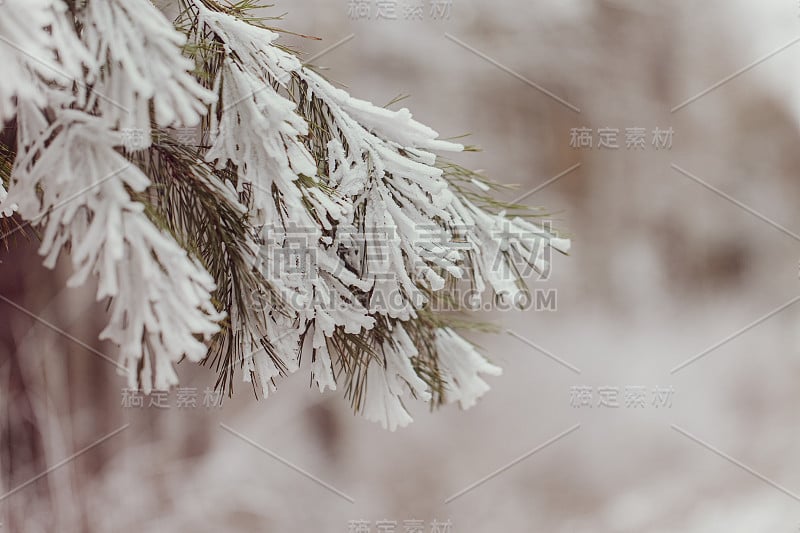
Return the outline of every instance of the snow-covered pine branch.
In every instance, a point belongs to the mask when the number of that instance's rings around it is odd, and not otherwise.
[[[109,324],[100,335],[119,345],[121,365],[127,370],[129,386],[150,390],[167,388],[178,383],[173,364],[184,356],[196,362],[204,358],[207,350],[202,340],[217,331],[221,314],[210,301],[215,280],[168,235],[156,228],[144,213],[144,205],[131,200],[130,193],[144,190],[151,181],[120,153],[122,127],[150,127],[149,104],[166,109],[177,103],[180,112],[156,112],[156,123],[171,124],[180,119],[197,124],[206,107],[192,103],[202,94],[209,102],[214,98],[185,72],[191,63],[179,53],[180,35],[148,1],[129,2],[96,2],[74,19],[61,2],[50,2],[41,10],[51,18],[42,20],[24,16],[29,7],[21,2],[5,3],[1,26],[5,39],[13,39],[20,23],[28,34],[42,34],[42,44],[35,50],[17,49],[21,79],[30,79],[25,91],[11,86],[0,98],[18,102],[13,118],[17,121],[16,158],[3,211],[16,211],[26,220],[42,223],[43,231],[40,253],[45,256],[45,265],[51,268],[66,246],[76,271],[69,284],[80,285],[93,273],[98,279],[98,299],[111,297]],[[80,39],[73,32],[71,40],[60,35],[64,27],[74,30],[77,22],[84,29]],[[98,100],[90,84],[112,91],[115,98],[105,95]],[[181,80],[183,91],[175,89],[163,102],[172,78]],[[144,70],[154,52],[160,60],[157,68]],[[149,36],[140,44],[141,34],[130,33],[131,27]]]
[[[67,246],[76,272],[70,283],[82,284],[91,273],[99,280],[98,298],[112,298],[108,325],[102,335],[116,342],[131,387],[164,388],[178,383],[173,364],[181,358],[212,363],[221,376],[216,384],[231,392],[233,375],[238,371],[264,395],[275,389],[275,378],[298,370],[308,358],[313,382],[321,391],[341,389],[363,416],[393,430],[412,421],[403,403],[410,398],[470,407],[489,387],[480,375],[497,375],[501,372],[455,331],[455,325],[431,304],[443,295],[451,297],[460,280],[492,296],[515,301],[526,289],[517,262],[545,271],[545,248],[566,252],[570,243],[523,217],[512,217],[474,201],[483,191],[465,193],[436,154],[462,151],[461,145],[440,140],[435,131],[413,119],[408,109],[392,110],[361,100],[336,87],[277,42],[279,35],[250,12],[252,3],[229,4],[210,0],[179,0],[180,14],[174,26],[146,0],[89,0],[80,7],[57,0],[7,0],[0,8],[0,56],[15,75],[0,82],[0,118],[14,125],[17,138],[3,151],[14,154],[13,171],[3,179],[9,191],[0,208],[42,227],[45,264],[51,266]],[[169,131],[196,125],[192,138],[180,138]]]

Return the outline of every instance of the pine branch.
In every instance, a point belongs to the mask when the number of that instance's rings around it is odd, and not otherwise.
[[[210,365],[218,375],[216,387],[232,395],[237,372],[262,397],[275,390],[277,378],[298,370],[310,358],[311,383],[321,390],[342,388],[354,410],[392,430],[411,422],[405,401],[428,401],[432,408],[455,401],[467,409],[489,388],[482,376],[501,372],[455,331],[492,331],[492,326],[472,321],[463,295],[513,302],[526,293],[529,273],[547,271],[550,248],[566,254],[570,243],[546,225],[546,211],[496,200],[504,187],[438,154],[476,149],[439,139],[438,133],[413,119],[409,109],[390,109],[402,96],[382,108],[354,97],[334,85],[278,40],[286,32],[272,25],[282,17],[254,14],[268,5],[255,1],[182,0],[173,25],[146,0],[81,0],[57,8],[41,5],[24,13],[15,8],[0,23],[0,37],[21,27],[31,35],[26,53],[10,57],[11,82],[0,86],[0,120],[13,120],[14,136],[0,142],[0,176],[8,192],[0,209],[41,225],[46,265],[69,249],[79,284],[92,273],[99,278],[99,297],[110,297],[110,320],[104,334],[119,344],[130,386],[167,387],[178,381],[172,364],[184,358]],[[60,211],[58,201],[72,194],[79,200]],[[41,68],[51,63],[60,77]]]

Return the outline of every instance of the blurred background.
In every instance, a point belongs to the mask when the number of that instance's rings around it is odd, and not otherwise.
[[[791,532],[800,530],[800,305],[794,305],[800,292],[800,152],[798,148],[800,8],[795,0],[636,2],[632,0],[436,1],[279,0],[266,14],[286,13],[281,28],[323,39],[285,38],[356,96],[383,105],[402,93],[415,117],[449,138],[467,133],[482,152],[460,155],[457,161],[519,189],[506,195],[546,209],[574,241],[570,257],[555,257],[551,276],[532,287],[557,292],[556,308],[492,315],[509,333],[472,337],[506,373],[489,379],[492,390],[469,412],[450,406],[431,414],[424,405],[412,406],[415,423],[392,434],[354,415],[338,393],[319,395],[302,372],[280,382],[277,395],[256,402],[245,383],[221,408],[207,406],[202,393],[216,378],[208,368],[179,364],[182,386],[200,391],[195,406],[179,403],[173,390],[166,407],[130,405],[113,363],[115,350],[95,340],[103,324],[103,307],[93,302],[92,289],[63,289],[68,269],[44,270],[32,242],[2,255],[0,269],[0,520],[7,531],[166,532],[272,531],[625,532]]]

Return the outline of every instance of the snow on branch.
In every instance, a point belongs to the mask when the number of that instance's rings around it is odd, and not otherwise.
[[[167,388],[178,383],[172,364],[185,356],[195,362],[205,357],[206,347],[202,341],[218,330],[216,322],[222,318],[211,303],[210,293],[214,288],[214,279],[169,236],[156,229],[144,213],[144,206],[131,200],[129,191],[143,191],[150,182],[146,176],[113,148],[114,136],[104,119],[65,110],[60,115],[55,136],[28,167],[16,166],[7,201],[17,206],[19,213],[28,220],[44,217],[44,232],[39,252],[45,257],[45,265],[52,268],[65,247],[70,246],[69,256],[76,272],[69,280],[69,286],[80,286],[93,274],[98,280],[97,299],[111,297],[110,321],[99,337],[111,340],[120,347],[120,358],[128,373],[129,387],[147,390]]]
[[[103,95],[97,101],[98,112],[111,125],[120,129],[134,129],[143,131],[145,141],[138,148],[149,146],[152,102],[153,119],[158,126],[180,125],[189,126],[197,124],[206,113],[206,105],[214,100],[213,94],[203,88],[189,72],[193,66],[192,61],[181,54],[181,47],[187,38],[175,29],[159,10],[148,0],[105,0],[90,1],[80,20],[83,26],[82,39],[96,61],[97,69],[90,74],[87,81],[93,84],[94,94]]]
[[[482,376],[501,372],[455,331],[454,322],[433,304],[458,298],[458,283],[466,283],[482,295],[516,303],[526,292],[525,271],[546,272],[551,248],[566,253],[570,243],[528,217],[510,215],[483,188],[467,193],[458,180],[475,179],[464,168],[443,164],[438,154],[462,152],[463,145],[441,140],[437,132],[414,119],[408,109],[391,110],[354,97],[334,85],[278,43],[279,33],[249,13],[253,2],[221,4],[212,0],[182,0],[175,26],[147,0],[89,0],[77,6],[57,0],[6,0],[0,7],[0,60],[12,70],[0,83],[0,120],[14,120],[16,139],[2,151],[15,154],[13,170],[3,181],[10,189],[0,208],[5,215],[13,211],[44,228],[40,251],[49,267],[67,250],[76,271],[69,284],[80,285],[92,274],[98,279],[98,298],[110,298],[109,322],[101,336],[118,344],[131,387],[163,389],[178,383],[173,364],[182,358],[212,364],[219,374],[217,385],[231,392],[236,371],[264,397],[275,390],[277,377],[299,370],[307,359],[313,383],[320,391],[342,389],[357,411],[392,430],[412,421],[404,403],[412,399],[471,407],[489,388]],[[192,127],[188,138],[175,131]]]

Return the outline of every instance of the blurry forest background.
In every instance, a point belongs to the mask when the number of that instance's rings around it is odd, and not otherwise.
[[[378,520],[423,520],[426,528],[450,520],[452,532],[793,532],[800,525],[800,305],[787,305],[800,294],[800,170],[799,115],[800,7],[795,0],[636,2],[632,0],[451,1],[448,13],[434,12],[426,0],[422,18],[405,19],[414,1],[396,1],[396,21],[376,16],[377,1],[367,17],[347,0],[278,1],[265,14],[287,14],[278,26],[323,40],[287,36],[285,42],[313,57],[341,40],[347,41],[312,61],[358,97],[385,104],[402,93],[416,118],[450,138],[466,133],[483,152],[460,155],[457,160],[519,190],[505,195],[510,200],[573,168],[523,200],[552,210],[556,224],[574,237],[571,257],[556,257],[551,277],[532,286],[557,290],[557,309],[491,315],[514,334],[472,336],[506,373],[490,380],[492,391],[470,412],[450,406],[432,414],[418,405],[413,425],[392,434],[354,415],[337,393],[321,395],[309,387],[306,371],[279,382],[278,394],[257,402],[246,384],[219,410],[202,406],[202,391],[216,379],[212,369],[180,364],[182,386],[200,390],[197,407],[176,407],[174,390],[167,408],[123,406],[124,381],[103,355],[116,358],[114,348],[96,341],[104,310],[88,289],[64,289],[65,267],[52,272],[41,267],[35,244],[23,242],[0,258],[0,518],[8,531],[111,532],[346,531],[362,519],[376,532]],[[668,388],[672,405],[628,407],[598,408],[598,390],[607,387]],[[626,128],[646,128],[644,149],[625,149]],[[597,148],[600,128],[618,128],[617,148]],[[592,129],[593,148],[570,146],[572,130]],[[654,128],[674,131],[671,147],[652,146]],[[575,400],[576,390],[593,392],[591,408]],[[446,502],[493,472],[498,475]],[[672,373],[678,365],[705,351],[702,357]],[[49,468],[49,474],[8,493]]]

